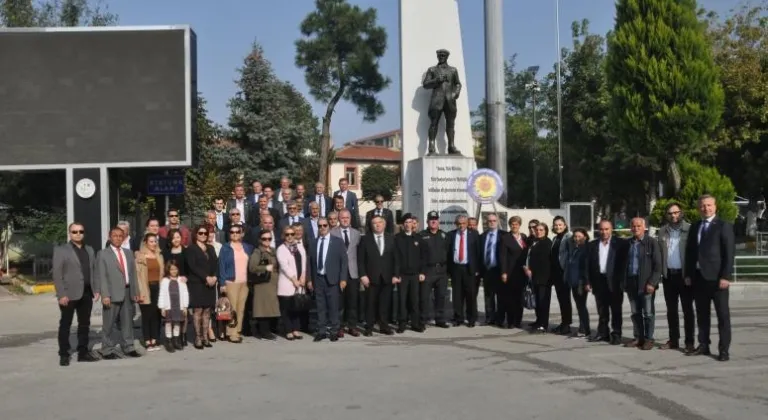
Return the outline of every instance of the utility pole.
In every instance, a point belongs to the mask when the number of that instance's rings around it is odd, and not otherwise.
[[[536,111],[537,105],[536,100],[536,96],[540,89],[539,83],[535,78],[540,66],[530,66],[527,70],[533,77],[533,82],[525,84],[525,89],[532,93],[532,124],[534,135],[531,145],[531,151],[533,167],[533,208],[538,208],[538,171],[536,142],[538,138],[538,127],[536,115]]]
[[[502,0],[485,0],[485,14],[486,100],[486,160],[488,168],[492,169],[498,173],[504,185],[504,191],[499,201],[503,206],[508,204],[507,188],[508,182],[507,176],[506,141],[506,113],[503,42],[503,27]]]

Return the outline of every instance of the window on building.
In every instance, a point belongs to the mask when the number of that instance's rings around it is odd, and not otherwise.
[[[345,177],[348,182],[350,187],[357,187],[357,167],[355,166],[346,166],[345,169]]]

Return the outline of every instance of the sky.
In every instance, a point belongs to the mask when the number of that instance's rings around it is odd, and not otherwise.
[[[198,36],[198,88],[208,102],[209,115],[217,123],[226,124],[229,113],[227,102],[236,92],[237,71],[255,40],[261,44],[278,77],[295,85],[309,100],[318,116],[325,112],[325,106],[312,100],[304,80],[303,71],[295,66],[295,41],[300,37],[299,24],[314,8],[314,0],[106,0],[110,11],[117,14],[121,25],[156,25],[189,24]],[[388,31],[388,48],[380,63],[380,71],[392,79],[390,87],[379,95],[387,113],[373,123],[365,123],[354,107],[342,102],[337,108],[332,121],[332,135],[335,145],[400,128],[398,0],[349,0],[364,8],[372,7],[378,10],[378,22]],[[553,68],[558,56],[557,45],[556,0],[504,0],[504,50],[507,57],[517,54],[518,69],[538,65],[543,75]],[[483,0],[458,0],[466,73],[466,85],[471,109],[475,110],[484,98],[484,45]],[[560,41],[562,48],[572,45],[570,26],[573,21],[589,19],[591,32],[604,34],[614,26],[615,0],[560,0]],[[740,4],[742,0],[699,0],[699,6],[724,14]]]

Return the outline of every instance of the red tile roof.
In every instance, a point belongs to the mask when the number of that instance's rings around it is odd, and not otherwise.
[[[359,144],[371,140],[375,140],[390,137],[396,135],[400,136],[401,132],[400,128],[399,129],[391,130],[386,132],[380,133],[362,138],[358,139],[345,143],[345,146]]]
[[[354,145],[347,145],[336,151],[335,155],[336,159],[343,160],[375,161],[396,162],[401,162],[401,151],[380,146]]]

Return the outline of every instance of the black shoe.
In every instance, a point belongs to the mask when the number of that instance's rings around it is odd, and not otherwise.
[[[330,341],[333,342],[337,342],[339,339],[339,334],[330,334],[329,337]]]
[[[262,335],[262,339],[270,341],[275,341],[277,340],[277,336],[271,332],[268,332]]]
[[[167,338],[164,345],[167,352],[169,353],[173,353],[176,351],[175,347],[172,342],[172,340],[171,338]]]
[[[394,331],[390,328],[388,327],[386,328],[381,330],[380,332],[385,335],[390,335],[388,336],[394,335]]]
[[[370,329],[365,329],[362,334],[366,337],[371,337],[373,334],[372,330]]]
[[[403,334],[406,330],[406,326],[404,324],[400,324],[396,330],[397,334]]]
[[[544,327],[540,326],[535,329],[531,331],[531,333],[536,334],[544,334],[546,333],[546,329]]]
[[[711,354],[710,350],[708,346],[700,345],[700,346],[696,348],[693,352],[689,353],[687,353],[687,355],[692,356],[710,356]]]
[[[177,350],[183,350],[184,345],[181,338],[179,337],[175,337],[172,339],[172,343],[176,351]]]
[[[63,367],[71,365],[70,364],[70,356],[60,356],[59,365]]]
[[[730,360],[728,352],[720,352],[717,358],[718,361],[725,362]]]
[[[206,340],[203,341],[202,345],[207,348],[209,348],[213,347],[210,341],[206,339]]]
[[[608,337],[598,334],[599,335],[592,336],[587,339],[587,341],[592,342],[610,341],[609,337]]]
[[[423,325],[419,325],[412,327],[412,329],[415,332],[422,333],[425,331],[425,327]]]
[[[78,362],[94,362],[99,361],[99,358],[95,356],[92,353],[88,352],[84,352],[86,353],[82,353],[78,354],[78,359],[77,357]]]
[[[621,338],[621,336],[614,334],[612,334],[610,338],[610,344],[613,345],[620,345],[622,341]]]
[[[120,356],[118,354],[114,353],[109,353],[111,354],[104,355],[102,358],[105,360],[116,360],[120,359]]]
[[[476,325],[476,323],[474,322],[469,322],[467,325],[468,328],[474,328]]]
[[[314,338],[313,342],[320,342],[329,337],[325,334],[317,334]]]
[[[454,321],[453,324],[454,327],[457,327],[462,325],[465,323],[462,321]]]
[[[437,322],[435,325],[436,327],[446,329],[451,327],[445,322]]]
[[[137,358],[141,357],[141,354],[136,351],[137,350],[133,350],[127,353],[126,352],[126,356],[133,358]]]

